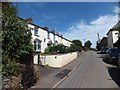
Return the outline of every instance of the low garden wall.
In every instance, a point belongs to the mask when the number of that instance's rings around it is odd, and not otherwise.
[[[64,54],[56,55],[50,55],[40,56],[40,60],[42,64],[43,65],[47,65],[51,67],[55,67],[58,68],[62,67],[72,61],[76,59],[74,58],[77,58],[77,52],[73,52],[73,53]],[[35,59],[34,58],[34,63],[37,64],[37,60]],[[35,58],[36,58],[36,57],[35,56]]]

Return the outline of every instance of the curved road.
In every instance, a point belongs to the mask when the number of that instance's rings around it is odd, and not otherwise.
[[[95,54],[97,53],[93,51],[88,51],[90,52],[87,52],[82,62],[69,76],[56,87],[57,88],[118,88],[118,86],[115,82],[114,79],[113,81],[108,70],[108,68],[113,67],[114,67],[114,66],[107,64],[104,62],[103,61],[100,57],[99,59],[99,55]]]

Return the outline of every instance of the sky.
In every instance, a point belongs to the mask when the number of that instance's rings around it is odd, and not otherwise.
[[[92,43],[92,47],[95,47],[96,45],[96,41],[98,40],[97,35],[98,32],[101,40],[111,28],[117,23],[118,19],[118,7],[117,2],[18,2],[13,4],[16,5],[18,10],[18,16],[19,16],[24,19],[31,17],[33,19],[33,23],[37,25],[42,27],[47,26],[49,27],[49,30],[51,30],[55,27],[55,31],[58,32],[64,36],[62,37],[68,38],[66,39],[72,40],[79,39],[84,45],[84,39],[85,41],[90,40]]]

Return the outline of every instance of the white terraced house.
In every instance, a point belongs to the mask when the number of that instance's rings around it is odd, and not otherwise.
[[[31,30],[32,36],[32,40],[31,40],[35,50],[34,60],[37,60],[39,65],[39,61],[40,53],[43,52],[44,52],[45,48],[47,48],[51,43],[56,45],[61,43],[62,44],[69,47],[72,42],[69,40],[63,37],[61,36],[63,35],[60,35],[53,30],[53,31],[46,30],[46,29],[32,23],[32,19],[30,18],[26,20],[23,19],[19,17],[20,19],[25,21],[28,22],[27,28]]]

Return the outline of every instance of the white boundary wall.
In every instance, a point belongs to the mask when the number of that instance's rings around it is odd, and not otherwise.
[[[47,65],[51,67],[55,67],[58,68],[62,67],[72,61],[76,59],[74,58],[77,58],[77,52],[73,52],[73,53],[64,54],[60,55],[52,55],[40,56],[40,58],[42,65]],[[35,57],[34,60],[34,64],[37,64],[37,61]]]

